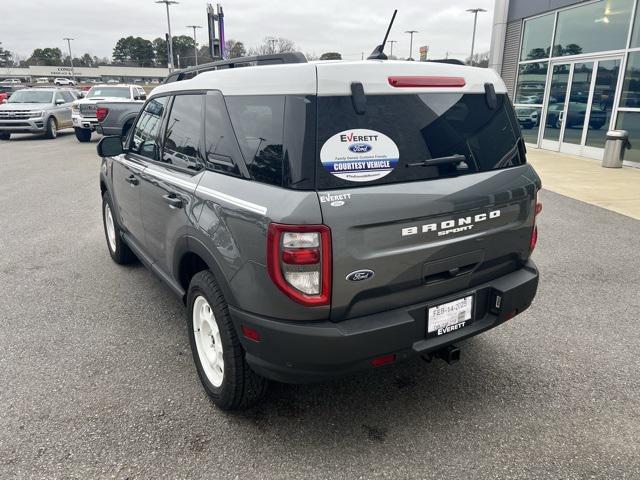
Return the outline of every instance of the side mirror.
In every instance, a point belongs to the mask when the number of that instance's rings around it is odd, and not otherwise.
[[[63,99],[58,98],[57,100],[56,98],[55,104],[57,105],[61,105],[65,103],[65,100]]]
[[[122,141],[121,137],[117,136],[105,136],[98,142],[97,147],[97,154],[101,157],[111,157],[119,155],[123,153],[123,148]]]
[[[146,94],[143,94],[139,96],[140,100],[144,100],[143,101],[147,99],[147,98]]]

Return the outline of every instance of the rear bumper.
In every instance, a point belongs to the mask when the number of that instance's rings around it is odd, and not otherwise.
[[[528,261],[521,269],[482,285],[431,301],[339,322],[324,321],[318,322],[297,322],[276,320],[262,317],[231,307],[229,309],[235,328],[246,352],[246,359],[254,371],[268,378],[289,383],[307,383],[325,380],[372,367],[369,361],[382,355],[395,354],[397,361],[433,352],[451,344],[481,333],[500,324],[529,307],[537,291],[538,271],[533,261]],[[437,337],[426,337],[428,307],[466,296],[475,294],[475,320],[463,328]],[[244,337],[240,331],[243,324],[258,331],[261,338],[258,343]],[[500,297],[499,308],[495,308],[498,295]]]
[[[87,117],[83,117],[76,114],[72,114],[72,119],[73,127],[76,128],[88,129],[95,130],[98,123],[97,118]]]

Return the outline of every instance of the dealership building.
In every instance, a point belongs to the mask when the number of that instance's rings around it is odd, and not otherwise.
[[[34,82],[40,78],[46,78],[51,81],[55,78],[74,78],[81,82],[105,82],[109,81],[147,83],[160,81],[168,75],[169,71],[167,68],[155,68],[133,67],[106,65],[108,66],[90,67],[76,67],[72,69],[70,66],[31,66],[24,68],[11,67],[7,68],[0,68],[0,79],[17,78],[25,82]]]
[[[608,129],[623,129],[628,131],[632,149],[625,152],[625,164],[640,167],[640,0],[604,0],[590,1],[560,0],[496,0],[491,45],[490,67],[501,73],[516,109],[525,140],[530,146],[598,159],[602,158],[606,134]]]

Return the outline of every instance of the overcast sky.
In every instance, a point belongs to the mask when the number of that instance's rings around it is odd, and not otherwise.
[[[398,0],[394,1],[374,0],[359,1],[331,0],[316,1],[306,0],[227,0],[222,2],[225,12],[226,38],[243,41],[248,48],[257,44],[266,36],[279,36],[292,39],[301,52],[320,54],[327,51],[339,51],[347,59],[359,59],[362,51],[366,55],[381,41],[394,7],[399,11],[389,39],[397,40],[393,53],[406,57],[409,51],[409,36],[405,30],[419,30],[414,36],[414,59],[418,56],[418,46],[429,45],[431,58],[444,57],[447,51],[452,57],[465,58],[470,50],[474,14],[466,12],[467,8],[485,8],[488,12],[479,14],[475,52],[488,51],[492,21],[493,0]],[[111,57],[114,45],[120,37],[131,35],[151,39],[164,36],[167,27],[165,7],[150,0],[1,0],[8,3],[0,16],[0,41],[3,47],[25,58],[36,48],[59,47],[65,52],[67,47],[62,37],[73,37],[72,48],[75,57],[87,52],[93,55]],[[182,0],[171,8],[172,35],[193,34],[184,26],[194,24],[206,26],[206,0]],[[198,44],[206,43],[206,28],[199,30]]]

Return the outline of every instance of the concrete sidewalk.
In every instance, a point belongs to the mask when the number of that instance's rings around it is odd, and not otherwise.
[[[543,188],[584,202],[602,207],[633,218],[640,220],[640,169],[631,167],[624,167],[620,169],[603,168],[599,161],[538,149],[528,148],[527,159],[534,167],[542,179]]]

